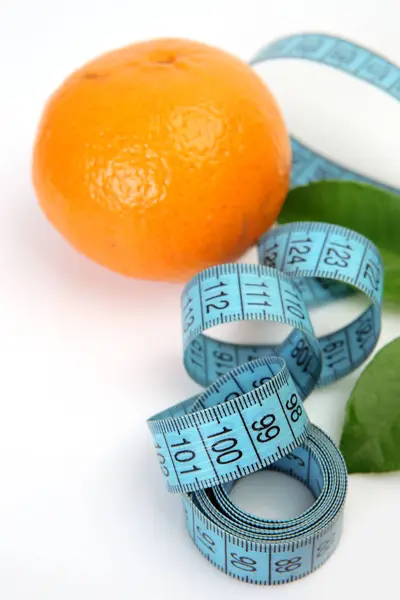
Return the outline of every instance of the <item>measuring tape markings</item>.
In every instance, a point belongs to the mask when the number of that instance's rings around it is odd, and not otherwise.
[[[155,416],[149,423],[161,458],[162,469],[170,491],[189,491],[211,486],[244,476],[276,461],[305,440],[309,420],[302,407],[301,397],[290,376],[282,358],[262,358],[252,363],[251,368],[238,367],[223,377],[195,400],[191,414],[181,416],[179,404],[173,417],[169,411],[169,419],[165,422],[163,413]],[[261,376],[268,381],[253,389],[253,383],[260,384]]]
[[[205,270],[188,283],[182,295],[182,311],[184,335],[184,364],[190,376],[207,390],[149,419],[161,468],[170,491],[182,493],[188,532],[201,553],[220,570],[238,579],[258,584],[280,584],[302,577],[322,565],[339,543],[347,483],[346,467],[341,453],[325,433],[309,422],[302,403],[316,385],[325,385],[350,373],[368,357],[374,348],[380,332],[383,277],[382,259],[375,246],[362,236],[341,227],[319,223],[294,223],[271,230],[258,242],[260,265],[221,265]],[[264,48],[254,60],[253,64],[272,58],[305,58],[331,65],[370,82],[400,100],[400,70],[389,62],[352,43],[327,36],[311,34],[290,37]],[[292,519],[274,521],[254,516],[237,507],[228,495],[239,477],[264,467],[289,474],[308,485],[316,500],[306,512]],[[349,287],[363,293],[371,302],[370,306],[347,327],[316,340],[306,309],[348,294]],[[240,320],[270,320],[291,325],[294,329],[282,344],[257,346],[221,342],[203,334],[209,327]],[[293,156],[292,185],[329,177],[368,181],[392,191],[398,191],[358,175],[318,155],[292,138]]]
[[[314,335],[304,300],[299,292],[293,279],[273,269],[269,269],[260,265],[245,265],[230,264],[211,268],[194,277],[184,291],[182,297],[182,305],[184,340],[184,364],[191,377],[203,385],[207,385],[232,368],[251,359],[238,352],[238,345],[218,342],[201,334],[203,330],[229,322],[244,320],[268,320],[288,324],[298,330],[297,338],[307,338],[313,354],[319,363],[318,350],[314,342]],[[318,368],[318,364],[309,372],[293,374],[306,396],[315,385],[313,376]],[[266,346],[253,349],[252,356],[256,358],[266,355],[276,355],[276,347]],[[292,337],[288,343],[293,343]]]
[[[390,95],[396,100],[400,100],[400,71],[399,67],[385,58],[361,46],[346,40],[323,34],[300,34],[283,38],[262,48],[250,62],[253,66],[272,59],[303,59],[333,67],[354,77],[363,80]],[[399,190],[345,168],[337,163],[322,156],[292,137],[292,165],[291,183],[292,187],[326,179],[345,179],[368,183],[398,194]]]
[[[338,226],[327,226],[326,224],[313,222],[288,224],[272,230],[261,238],[258,245],[259,258],[261,262],[296,277],[332,278],[352,286],[367,296],[373,304],[349,325],[334,333],[320,338],[322,353],[325,357],[319,385],[325,385],[346,375],[359,366],[372,351],[376,344],[380,332],[381,304],[383,289],[383,266],[381,257],[375,246],[362,235]]]
[[[251,583],[266,584],[280,584],[300,578],[322,565],[334,550],[339,540],[347,485],[344,461],[333,442],[317,427],[311,426],[306,442],[296,449],[296,453],[287,455],[269,468],[294,476],[310,488],[316,499],[315,503],[300,516],[283,521],[276,521],[255,517],[239,509],[228,497],[232,485],[220,486],[183,496],[188,533],[202,554],[219,569],[234,577]]]
[[[278,460],[304,439],[308,420],[302,408],[302,400],[315,386],[321,370],[320,351],[302,298],[293,281],[276,270],[256,265],[243,265],[231,264],[207,269],[193,279],[183,292],[182,304],[185,345],[185,366],[194,370],[204,369],[202,380],[206,380],[211,370],[213,379],[224,374],[217,370],[229,371],[224,378],[211,385],[195,403],[190,414],[182,416],[179,404],[174,412],[168,411],[168,421],[163,413],[152,418],[150,424],[163,466],[163,472],[171,491],[190,491],[240,477]],[[204,329],[226,322],[247,319],[267,319],[289,324],[297,328],[296,336],[308,350],[307,368],[299,367],[296,360],[289,374],[282,359],[266,357],[245,367],[234,364],[235,356],[231,353],[216,351],[206,360],[200,361],[196,340]],[[271,380],[260,386],[269,371]],[[206,347],[209,337],[202,339]],[[293,345],[293,334],[288,342]]]
[[[185,289],[182,298],[185,353],[184,364],[191,377],[203,385],[207,385],[226,371],[248,360],[264,355],[278,354],[288,359],[292,376],[307,396],[314,386],[313,379],[315,372],[307,373],[293,360],[292,347],[297,345],[298,352],[304,353],[309,346],[309,340],[297,332],[286,340],[280,347],[274,346],[245,347],[246,352],[251,348],[251,353],[246,357],[238,353],[238,345],[219,342],[201,335],[202,325],[206,327],[218,325],[232,320],[251,319],[267,319],[287,323],[304,331],[305,325],[310,330],[311,326],[307,316],[304,325],[302,319],[293,316],[293,311],[297,311],[297,315],[307,315],[304,303],[300,303],[298,290],[293,291],[293,277],[332,278],[357,288],[371,300],[372,304],[360,317],[347,327],[321,338],[320,342],[323,355],[333,360],[325,360],[319,385],[323,385],[346,375],[360,365],[375,347],[380,328],[380,307],[383,285],[383,267],[379,252],[364,236],[340,227],[316,223],[298,223],[282,226],[269,232],[259,241],[259,254],[261,262],[291,275],[292,280],[272,272],[263,272],[258,265],[228,265],[204,271],[200,276],[204,286],[200,287],[200,277],[196,276]],[[247,284],[260,290],[254,299],[261,299],[259,311],[250,310],[250,305],[238,307],[238,298],[248,294]],[[259,279],[246,281],[242,272],[255,274]],[[310,355],[318,356],[315,347],[311,344]],[[212,291],[211,299],[204,295],[204,289]],[[204,314],[212,313],[209,319],[204,322]],[[282,281],[286,281],[283,288],[285,293],[281,293]],[[292,301],[286,306],[288,297]],[[285,309],[290,318],[284,316]]]
[[[217,377],[204,392],[149,419],[163,473],[170,491],[183,493],[189,531],[196,545],[211,562],[231,575],[256,583],[280,583],[302,577],[322,564],[337,543],[346,488],[346,470],[342,456],[328,436],[310,423],[301,402],[316,385],[340,378],[355,368],[375,346],[380,329],[380,308],[383,279],[383,268],[378,250],[363,236],[338,226],[302,222],[281,226],[267,233],[259,242],[259,257],[266,265],[223,264],[205,270],[191,280],[182,293],[185,368],[196,379],[202,381]],[[256,518],[235,507],[228,497],[229,486],[238,478],[267,466],[288,473],[304,482],[314,494],[316,501],[308,511],[295,519],[275,522]],[[304,300],[296,284],[296,279],[305,278],[330,278],[353,286],[363,292],[371,302],[371,306],[357,319],[341,330],[317,340],[313,331]],[[240,357],[235,345],[219,342],[202,334],[209,328],[229,321],[252,320],[270,320],[289,324],[295,329],[279,347],[252,348],[253,356],[246,356],[244,364],[236,364]],[[316,543],[322,539],[328,551],[315,555]],[[276,355],[256,358],[257,351]],[[237,554],[244,543],[248,553]]]

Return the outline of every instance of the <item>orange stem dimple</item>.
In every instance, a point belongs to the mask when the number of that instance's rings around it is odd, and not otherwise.
[[[173,64],[176,60],[176,56],[170,52],[160,51],[155,51],[157,52],[153,52],[149,57],[149,60],[156,63],[161,64]]]

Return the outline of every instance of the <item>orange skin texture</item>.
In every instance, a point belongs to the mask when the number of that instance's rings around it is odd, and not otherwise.
[[[40,206],[50,221],[76,249],[96,262],[124,275],[145,279],[184,281],[208,266],[237,260],[276,220],[288,191],[291,157],[289,138],[278,107],[268,88],[248,65],[224,51],[188,40],[162,39],[131,45],[98,57],[69,76],[47,102],[38,130],[33,153],[33,181]]]

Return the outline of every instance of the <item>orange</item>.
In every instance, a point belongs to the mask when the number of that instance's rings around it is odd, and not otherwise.
[[[33,156],[33,179],[39,203],[50,221],[75,248],[98,263],[125,275],[141,278],[182,281],[208,266],[237,259],[276,220],[288,189],[291,155],[288,135],[278,107],[269,90],[252,69],[242,61],[221,50],[188,40],[161,39],[136,44],[110,52],[91,61],[68,77],[47,103],[38,129]]]

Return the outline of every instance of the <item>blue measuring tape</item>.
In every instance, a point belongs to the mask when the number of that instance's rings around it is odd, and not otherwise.
[[[376,247],[362,235],[342,227],[321,223],[301,222],[280,226],[266,233],[258,242],[259,264],[223,264],[202,271],[187,284],[182,295],[182,313],[185,367],[191,377],[207,389],[203,392],[148,419],[163,476],[170,492],[181,492],[189,535],[203,555],[220,570],[238,579],[257,584],[280,584],[302,577],[320,567],[333,552],[339,542],[347,484],[346,467],[342,455],[330,438],[308,420],[303,402],[313,389],[344,377],[364,362],[374,349],[380,333],[383,280],[382,258]],[[230,492],[237,479],[263,468],[284,472],[302,481],[313,493],[316,502],[304,513],[288,521],[263,519],[241,510],[230,498]],[[327,36],[303,35],[284,39],[263,49],[252,63],[271,58],[290,57],[308,58],[336,66],[345,49],[349,50],[346,71],[367,80],[370,65],[386,65],[398,73],[380,77],[382,88],[400,97],[400,71],[390,63],[353,44]],[[308,315],[308,308],[341,296],[349,290],[359,290],[371,303],[360,316],[346,327],[317,339]],[[274,321],[291,326],[292,331],[282,344],[255,346],[220,342],[204,334],[206,330],[225,323],[244,320]],[[292,184],[308,182],[323,167],[334,165],[293,141],[294,161]],[[337,166],[333,178],[365,179]]]
[[[400,71],[399,67],[385,58],[365,48],[347,40],[323,34],[300,34],[282,38],[262,48],[250,62],[253,66],[274,59],[302,59],[330,66],[356,78],[362,80],[387,93],[395,99],[400,101]],[[291,183],[292,187],[303,185],[312,181],[318,181],[326,179],[345,179],[368,183],[398,194],[400,190],[351,171],[308,148],[299,141],[292,137],[292,160]]]

